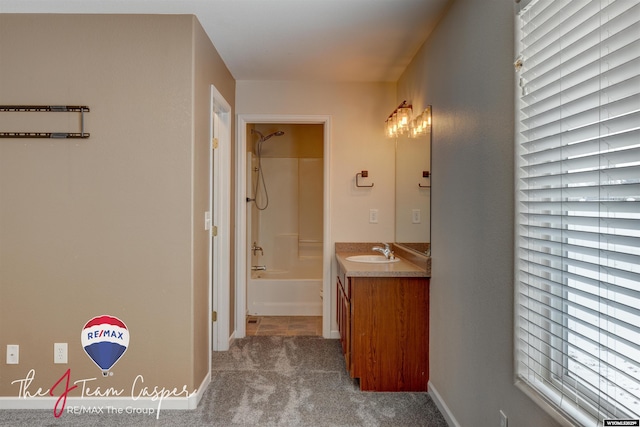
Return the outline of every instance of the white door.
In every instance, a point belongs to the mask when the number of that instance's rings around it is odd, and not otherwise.
[[[211,350],[216,351],[223,351],[228,350],[233,327],[230,323],[230,219],[231,191],[230,187],[231,177],[230,157],[231,137],[231,107],[215,87],[211,85],[211,118],[210,131],[211,139],[210,174],[211,183],[210,200],[211,224],[212,231],[217,230],[211,237],[210,248],[210,265],[211,311],[216,313],[217,320],[211,323]]]

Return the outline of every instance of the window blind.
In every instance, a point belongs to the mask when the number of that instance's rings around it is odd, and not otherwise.
[[[518,51],[516,131],[516,300],[515,331],[516,375],[526,388],[574,422],[586,426],[602,425],[604,419],[640,419],[640,0],[532,0],[516,17]]]

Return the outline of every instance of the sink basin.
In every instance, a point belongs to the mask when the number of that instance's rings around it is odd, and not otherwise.
[[[400,261],[400,258],[390,259],[385,258],[385,256],[381,255],[353,255],[355,256],[350,256],[345,259],[348,261],[366,263],[392,263]]]

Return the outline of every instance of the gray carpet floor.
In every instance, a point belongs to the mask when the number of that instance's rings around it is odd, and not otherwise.
[[[447,427],[447,423],[427,393],[391,393],[361,392],[346,371],[339,341],[312,337],[257,336],[236,340],[229,352],[214,352],[212,380],[197,409],[190,411],[162,410],[159,417],[138,414],[126,415],[81,415],[65,414],[59,419],[54,418],[51,410],[0,410],[0,426],[9,426],[230,426],[251,427],[255,426],[364,427],[387,426],[392,427]]]

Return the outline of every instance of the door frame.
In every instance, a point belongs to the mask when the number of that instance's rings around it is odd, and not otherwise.
[[[247,294],[247,279],[249,260],[247,240],[247,215],[246,210],[247,166],[246,131],[248,123],[309,124],[323,124],[323,160],[324,164],[323,179],[323,273],[322,284],[323,300],[322,305],[323,321],[322,333],[324,338],[331,338],[331,288],[330,284],[331,270],[330,194],[331,138],[331,116],[325,115],[278,115],[256,114],[238,114],[236,122],[236,195],[235,272],[235,338],[242,338],[246,336]]]
[[[209,346],[209,358],[211,362],[211,351],[224,351],[229,349],[230,327],[230,316],[229,312],[230,302],[230,277],[231,263],[230,259],[231,225],[230,217],[231,195],[231,107],[215,86],[211,84],[210,123],[210,174],[209,211],[211,215],[211,220],[209,226],[217,226],[217,237],[210,236],[209,253],[209,313],[217,312],[217,322],[209,321],[209,335],[211,342]],[[213,142],[216,137],[218,141],[217,149],[213,149]]]

